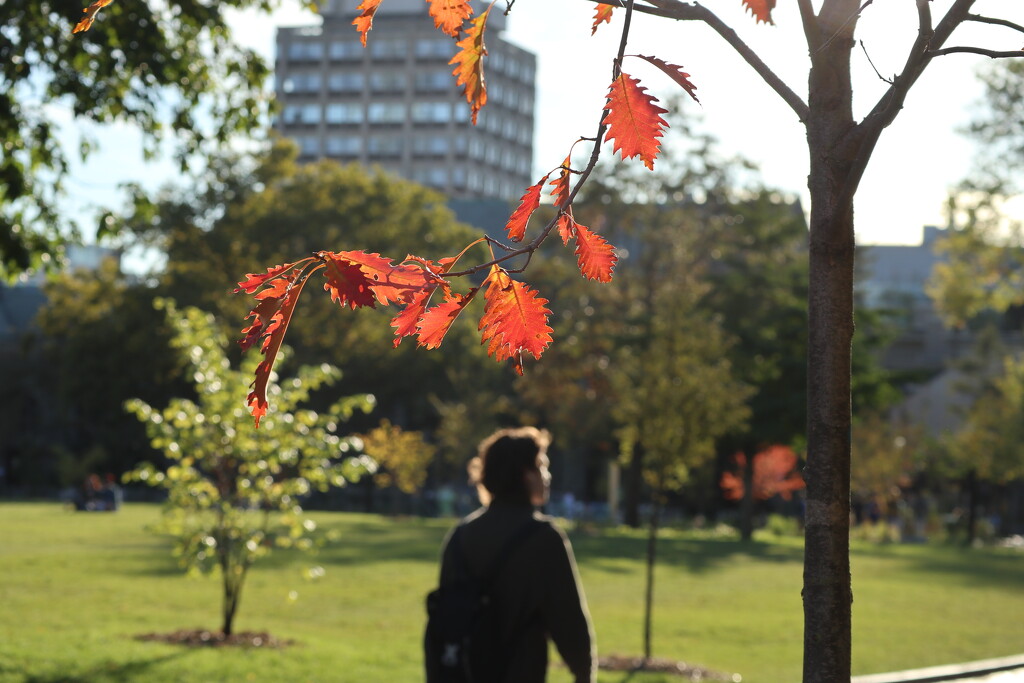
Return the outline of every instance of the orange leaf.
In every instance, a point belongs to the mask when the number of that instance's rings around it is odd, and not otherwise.
[[[323,289],[329,293],[332,300],[343,307],[347,305],[352,309],[364,306],[375,307],[375,301],[370,288],[370,280],[358,265],[336,254],[329,252],[320,252],[318,255],[326,266],[324,274],[326,281]]]
[[[382,305],[389,305],[394,302],[408,302],[418,293],[430,285],[436,286],[441,280],[426,268],[411,264],[402,264],[394,265],[391,260],[374,253],[359,251],[345,251],[335,253],[329,252],[320,252],[316,255],[321,258],[336,257],[356,264],[367,279],[368,288]]]
[[[575,236],[573,232],[576,224],[570,213],[564,213],[558,218],[557,229],[559,234],[563,240],[563,245],[568,245],[569,241]]]
[[[465,295],[457,294],[449,300],[425,311],[418,322],[418,345],[429,349],[433,349],[439,347],[451,326],[475,295],[479,288],[474,288]]]
[[[435,27],[450,36],[457,37],[465,20],[472,16],[473,10],[469,0],[426,0],[430,3],[429,12],[430,16],[434,19]]]
[[[598,3],[595,14],[594,21],[592,27],[592,35],[594,35],[599,26],[602,22],[606,23],[610,23],[615,6],[603,3]]]
[[[487,353],[499,361],[510,359],[518,373],[522,375],[522,352],[526,351],[538,359],[551,341],[552,328],[547,324],[551,311],[545,307],[547,300],[539,297],[537,291],[530,288],[525,284],[511,279],[506,271],[495,265],[491,269],[486,281],[484,313],[477,328],[483,330],[482,343],[489,343]]]
[[[558,177],[550,183],[553,187],[551,194],[557,207],[562,207],[567,202],[571,192],[570,184],[571,174],[571,153],[562,163]]]
[[[84,32],[90,29],[99,10],[110,4],[113,0],[97,0],[82,11],[85,15],[76,25],[73,29],[72,33]]]
[[[611,85],[606,107],[608,112],[603,122],[609,127],[604,141],[615,139],[614,151],[621,151],[624,159],[640,156],[646,167],[653,170],[653,164],[659,150],[659,139],[668,123],[659,115],[668,112],[654,104],[658,101],[646,92],[646,88],[639,85],[639,81],[622,72]]]
[[[523,239],[530,218],[535,210],[539,207],[541,191],[549,176],[545,175],[538,183],[530,187],[522,197],[520,205],[507,221],[506,230],[511,241],[518,242]]]
[[[285,272],[294,267],[311,261],[313,257],[308,257],[297,262],[280,265],[269,268],[265,273],[257,274],[250,273],[246,275],[247,280],[238,283],[238,287],[233,291],[236,293],[243,292],[250,294],[271,280],[280,276]]]
[[[696,87],[689,80],[689,74],[682,71],[683,67],[673,64],[668,63],[657,57],[641,55],[635,55],[638,57],[645,60],[661,69],[667,75],[682,87],[695,101],[700,103],[695,93]]]
[[[429,288],[415,296],[390,323],[395,329],[395,338],[392,345],[397,348],[405,337],[413,335],[417,332],[417,324],[424,313],[428,302],[435,288]]]
[[[602,237],[583,225],[575,224],[576,246],[575,254],[578,260],[578,265],[581,272],[586,278],[606,283],[611,281],[614,267],[617,261],[613,246]]]
[[[247,336],[242,340],[243,348],[247,348],[261,337],[265,340],[261,350],[265,358],[257,367],[251,391],[246,400],[258,428],[261,417],[266,414],[268,405],[266,392],[274,362],[282,344],[298,299],[310,275],[322,266],[318,264],[310,270],[302,269],[294,271],[286,277],[280,277],[272,281],[267,288],[256,295],[259,302],[247,317],[254,319],[254,324],[242,332]]]
[[[376,12],[382,0],[364,0],[355,8],[363,12],[351,22],[357,29],[360,35],[360,39],[363,47],[367,46],[367,33],[372,29],[373,19]]]
[[[472,116],[472,124],[476,124],[478,112],[486,103],[487,97],[482,58],[488,53],[484,41],[484,34],[490,10],[489,8],[473,20],[465,38],[456,44],[461,50],[450,60],[449,65],[457,65],[452,73],[457,77],[456,85],[464,85],[464,94],[471,108]]]
[[[758,22],[764,22],[770,24],[774,24],[771,15],[771,10],[776,6],[776,0],[742,0],[744,5],[753,15]]]

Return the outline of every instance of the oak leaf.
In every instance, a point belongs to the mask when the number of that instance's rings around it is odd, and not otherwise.
[[[488,343],[488,353],[498,361],[509,359],[518,374],[523,375],[522,353],[528,352],[538,359],[552,340],[551,335],[553,331],[548,322],[551,311],[544,306],[549,302],[538,296],[537,291],[530,288],[524,283],[511,279],[507,272],[494,265],[485,281],[485,307],[478,329],[483,330],[482,343]]]
[[[742,0],[743,4],[753,15],[758,22],[762,22],[770,24],[774,24],[771,16],[771,12],[774,8],[776,4],[776,0]]]
[[[561,207],[566,204],[571,193],[570,183],[571,175],[571,153],[563,162],[560,168],[558,176],[550,183],[553,187],[551,194],[557,207]]]
[[[472,112],[472,124],[476,124],[479,110],[488,102],[483,67],[483,58],[487,53],[484,41],[484,34],[490,10],[489,8],[472,21],[466,37],[456,44],[461,50],[449,61],[449,65],[457,65],[452,73],[457,77],[456,85],[464,87],[464,94]]]
[[[615,6],[604,3],[598,3],[597,5],[592,28],[592,35],[594,35],[601,23],[610,23]]]
[[[690,74],[682,71],[683,67],[669,63],[659,58],[653,56],[639,55],[634,55],[647,61],[660,69],[684,89],[698,104],[699,100],[695,94],[696,86],[689,80]]]
[[[85,15],[75,26],[72,31],[73,34],[81,32],[88,31],[91,27],[99,10],[110,4],[114,0],[97,0],[82,10]]]
[[[611,85],[606,105],[607,113],[603,123],[609,126],[604,141],[615,140],[614,151],[620,151],[624,159],[639,156],[647,168],[653,170],[654,161],[659,151],[659,140],[667,123],[660,115],[668,112],[656,105],[657,100],[646,92],[646,88],[639,85],[639,81],[622,71]]]
[[[556,227],[559,235],[563,241],[563,245],[567,245],[574,236],[575,222],[571,214],[571,207],[570,210],[560,215]]]
[[[416,295],[390,322],[391,326],[395,328],[395,338],[392,345],[397,348],[405,337],[416,334],[418,330],[417,325],[425,312],[427,304],[435,288],[428,288]]]
[[[299,297],[311,273],[323,266],[318,264],[311,269],[297,269],[284,276],[279,276],[268,283],[268,287],[255,295],[259,302],[247,317],[254,319],[253,325],[244,330],[243,348],[247,348],[260,338],[264,340],[261,348],[264,358],[257,367],[251,390],[247,397],[247,404],[258,428],[261,417],[267,413],[267,388],[275,360],[280,349]]]
[[[617,259],[613,246],[602,237],[585,226],[578,224],[574,224],[576,239],[576,246],[575,253],[581,273],[587,278],[605,283],[610,282]]]
[[[451,326],[476,294],[479,288],[474,288],[464,295],[456,294],[450,299],[425,311],[417,323],[418,331],[418,345],[430,349],[439,347]]]
[[[360,39],[363,47],[367,46],[367,33],[372,29],[373,19],[376,12],[382,0],[364,0],[356,7],[362,12],[351,23],[355,26],[360,35]]]
[[[360,251],[344,251],[335,253],[329,252],[320,252],[316,255],[321,258],[336,257],[356,264],[368,280],[367,286],[377,300],[383,305],[389,305],[394,302],[407,302],[426,287],[439,285],[440,278],[429,268],[418,265],[402,263],[395,265],[390,259],[383,257],[379,254]],[[411,258],[422,264],[428,263],[423,259]]]
[[[435,27],[451,37],[457,37],[465,20],[472,16],[473,10],[469,0],[426,0],[429,4],[429,14],[434,19]]]
[[[326,281],[323,289],[329,293],[333,301],[343,307],[347,305],[352,309],[367,306],[371,308],[375,307],[375,299],[370,288],[371,281],[358,265],[336,254],[328,252],[320,252],[318,255],[325,265],[324,274]]]
[[[522,198],[519,206],[510,217],[506,225],[506,229],[509,239],[514,242],[520,242],[523,238],[530,218],[539,206],[541,192],[550,174],[544,176],[538,183],[528,188]]]

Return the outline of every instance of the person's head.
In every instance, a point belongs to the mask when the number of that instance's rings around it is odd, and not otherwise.
[[[477,457],[473,458],[469,466],[471,481],[477,485],[482,504],[488,505],[493,500],[505,502],[542,505],[547,501],[550,482],[546,450],[550,442],[550,436],[547,432],[530,427],[499,430],[480,443]]]

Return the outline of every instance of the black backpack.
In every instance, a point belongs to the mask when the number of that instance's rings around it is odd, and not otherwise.
[[[494,580],[517,546],[544,524],[532,519],[512,535],[480,577],[471,576],[461,540],[462,527],[457,527],[449,542],[455,562],[455,581],[440,587],[428,594],[426,601],[428,618],[424,643],[428,683],[495,683],[500,680],[507,663],[507,657],[513,643],[502,642],[500,631],[501,621],[491,598]]]

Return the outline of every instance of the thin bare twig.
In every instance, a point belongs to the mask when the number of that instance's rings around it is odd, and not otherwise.
[[[1024,26],[1007,20],[983,16],[981,15],[969,14],[966,20],[981,23],[1003,26],[1024,33]]]
[[[869,64],[875,72],[878,77],[883,81],[892,86],[894,82],[893,79],[886,78],[882,76],[877,68],[874,64],[870,57],[869,53],[867,52],[865,44],[862,39],[859,43],[862,50]]]
[[[929,51],[929,57],[935,57],[960,53],[975,54],[995,59],[998,58],[1019,58],[1024,57],[1024,50],[1010,51],[996,51],[983,48],[966,46],[951,47]]]

